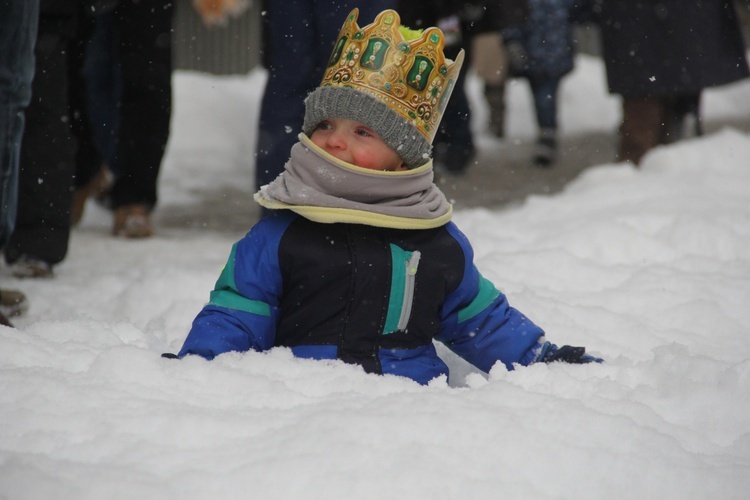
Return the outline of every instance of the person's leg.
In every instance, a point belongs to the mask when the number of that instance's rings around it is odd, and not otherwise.
[[[531,75],[529,81],[534,101],[535,111],[539,132],[534,154],[533,161],[536,165],[547,166],[555,162],[557,158],[557,131],[558,127],[557,112],[557,95],[560,81],[560,77],[539,77]]]
[[[89,85],[85,78],[85,60],[94,25],[88,18],[84,21],[87,26],[81,32],[79,38],[70,46],[71,58],[70,74],[71,82],[69,89],[69,101],[71,129],[76,140],[77,147],[76,152],[74,185],[77,189],[83,183],[88,183],[94,178],[101,167],[103,156],[97,144],[95,137],[95,131],[91,124],[88,102]]]
[[[20,152],[25,120],[24,111],[30,101],[32,81],[34,73],[34,46],[37,36],[39,9],[39,0],[0,0],[0,250],[4,247],[11,235],[15,225],[17,209]]]
[[[94,30],[86,47],[83,73],[86,84],[86,107],[94,139],[97,147],[108,167],[113,173],[117,173],[117,166],[114,160],[116,136],[118,125],[118,104],[122,87],[116,55],[116,46],[117,40],[113,12],[106,12],[96,17]],[[84,172],[79,165],[76,176],[76,187],[82,187],[92,180],[98,171]]]
[[[557,111],[557,95],[560,81],[560,77],[535,77],[531,76],[529,80],[534,102],[536,119],[540,130],[543,129],[551,129],[556,130],[558,126]]]
[[[20,159],[18,212],[16,228],[5,249],[5,260],[12,265],[19,261],[12,272],[20,276],[51,276],[51,266],[62,261],[67,254],[70,226],[71,191],[75,167],[76,144],[70,127],[69,88],[80,83],[75,74],[72,45],[76,43],[61,26],[57,17],[48,21],[42,15],[35,49],[36,67],[32,88],[32,99],[26,113],[27,119]]]
[[[122,79],[122,92],[115,160],[121,171],[112,190],[112,202],[115,210],[122,207],[137,206],[144,208],[147,214],[157,203],[157,182],[162,160],[169,136],[172,100],[172,87],[171,32],[173,9],[173,1],[145,2],[130,0],[122,0],[113,14],[120,38],[118,58]]]
[[[703,135],[703,126],[700,113],[700,93],[696,94],[676,96],[670,100],[665,111],[668,124],[667,134],[663,141],[665,143],[674,143],[684,138],[688,138]]]
[[[497,32],[479,33],[473,37],[471,43],[473,53],[471,63],[475,70],[477,75],[484,82],[483,93],[489,109],[488,129],[490,133],[496,137],[501,138],[505,136],[505,86],[508,70],[507,56],[501,34]]]
[[[471,112],[464,84],[466,77],[466,72],[462,71],[459,75],[434,140],[433,158],[437,166],[455,174],[463,173],[468,167],[475,153],[475,148],[470,126],[471,122]]]
[[[17,209],[20,152],[24,127],[24,111],[31,98],[31,89],[35,65],[34,58],[34,46],[37,36],[39,9],[39,0],[0,0],[0,250],[2,250],[12,234],[15,224]],[[20,291],[0,288],[0,325],[10,327],[14,326],[7,318],[23,313],[28,307],[26,296]]]
[[[264,47],[268,76],[261,102],[258,132],[255,177],[256,189],[271,182],[283,171],[283,166],[289,158],[291,146],[297,141],[297,135],[301,130],[304,113],[304,99],[319,83],[321,75],[315,73],[315,54],[317,39],[315,33],[313,4],[308,0],[291,0],[283,2],[270,0],[265,3],[264,30]]]
[[[659,98],[623,98],[622,106],[623,114],[622,122],[619,128],[619,134],[618,161],[629,161],[637,165],[649,150],[662,143],[665,135],[664,118],[664,101]]]
[[[85,85],[79,85],[73,95],[74,110],[72,123],[75,136],[79,139],[79,148],[76,161],[75,184],[71,206],[71,223],[76,226],[82,218],[88,197],[109,201],[109,194],[113,184],[116,166],[114,162],[116,133],[118,121],[118,103],[120,98],[121,84],[115,56],[116,52],[113,13],[109,11],[96,16],[90,37],[84,45],[82,76]]]

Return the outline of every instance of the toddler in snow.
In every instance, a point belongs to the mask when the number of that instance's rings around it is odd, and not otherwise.
[[[432,180],[431,143],[463,61],[463,51],[453,62],[443,57],[444,34],[437,28],[415,31],[400,27],[400,18],[393,9],[380,13],[372,24],[359,28],[356,8],[345,21],[319,88],[307,96],[303,130],[282,175],[254,195],[259,204],[270,210],[233,248],[207,304],[198,315],[177,357],[195,354],[210,359],[226,351],[264,351],[277,346],[289,347],[297,357],[339,360],[360,365],[369,373],[402,375],[423,384],[449,372],[432,343],[436,339],[486,373],[499,360],[507,366],[556,361],[583,363],[599,360],[584,353],[584,347],[556,346],[545,339],[544,331],[508,304],[505,296],[475,268],[470,242],[451,221],[452,207]]]

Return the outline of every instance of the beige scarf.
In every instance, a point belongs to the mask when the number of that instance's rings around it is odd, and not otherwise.
[[[451,220],[452,208],[441,191],[433,182],[432,162],[410,170],[400,171],[377,171],[358,167],[335,158],[317,146],[304,134],[299,134],[300,141],[292,147],[290,159],[285,166],[285,171],[269,184],[262,187],[254,197],[259,204],[270,209],[289,209],[313,221],[325,223],[342,222],[401,229],[423,229],[439,227]]]

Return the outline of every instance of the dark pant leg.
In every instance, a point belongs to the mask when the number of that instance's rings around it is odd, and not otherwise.
[[[122,93],[120,105],[119,130],[116,147],[116,160],[121,172],[112,190],[113,207],[134,204],[142,204],[151,208],[157,203],[157,180],[169,135],[172,99],[171,75],[172,71],[171,50],[171,34],[173,2],[165,1],[149,1],[121,0],[114,14],[120,38],[118,57],[122,79]]]
[[[100,169],[103,161],[103,157],[97,145],[90,119],[87,94],[89,90],[88,85],[84,78],[84,71],[86,52],[94,26],[94,21],[87,17],[81,20],[79,38],[70,46],[70,57],[72,62],[69,74],[69,104],[71,129],[77,145],[74,166],[74,187],[79,188],[89,183]]]
[[[297,140],[297,136],[301,130],[304,113],[304,98],[319,82],[322,75],[315,74],[315,29],[312,2],[305,0],[295,0],[283,1],[270,0],[265,2],[264,49],[268,76],[261,102],[257,142],[256,168],[255,175],[257,188],[270,182],[278,176],[289,157],[291,147]]]
[[[121,81],[116,56],[116,37],[113,12],[107,12],[96,16],[94,30],[86,46],[83,71],[86,90],[84,107],[87,114],[90,130],[96,149],[113,174],[117,176],[118,168],[114,161],[115,153],[116,134],[118,129],[119,115],[118,103],[121,95]],[[78,163],[76,171],[76,187],[82,187],[88,184],[98,173],[100,166],[87,163]]]
[[[16,228],[5,249],[6,260],[11,264],[23,254],[55,264],[63,260],[67,252],[70,226],[71,191],[75,166],[76,143],[70,126],[69,103],[70,70],[74,64],[71,60],[71,41],[61,34],[54,25],[41,23],[35,49],[36,69],[32,87],[32,99],[26,113],[26,127],[24,135],[24,146],[21,150],[18,207]]]
[[[31,88],[34,71],[34,45],[37,35],[39,8],[39,0],[1,0],[0,5],[0,250],[4,247],[14,229],[17,210],[20,152],[25,120],[24,111],[31,99]]]
[[[447,170],[454,172],[461,172],[468,168],[469,164],[475,153],[475,148],[471,128],[471,115],[470,106],[465,91],[465,81],[467,72],[465,70],[460,72],[445,110],[438,130],[435,136],[433,156],[436,162],[443,165]]]

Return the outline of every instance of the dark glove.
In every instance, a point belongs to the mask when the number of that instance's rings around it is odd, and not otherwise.
[[[166,352],[162,354],[161,355],[162,358],[173,359],[180,359],[178,355],[173,353]]]
[[[550,363],[555,362],[561,362],[573,364],[584,364],[593,362],[602,363],[604,359],[585,354],[585,347],[577,347],[566,345],[559,347],[549,342],[545,342],[542,347],[536,362]]]

